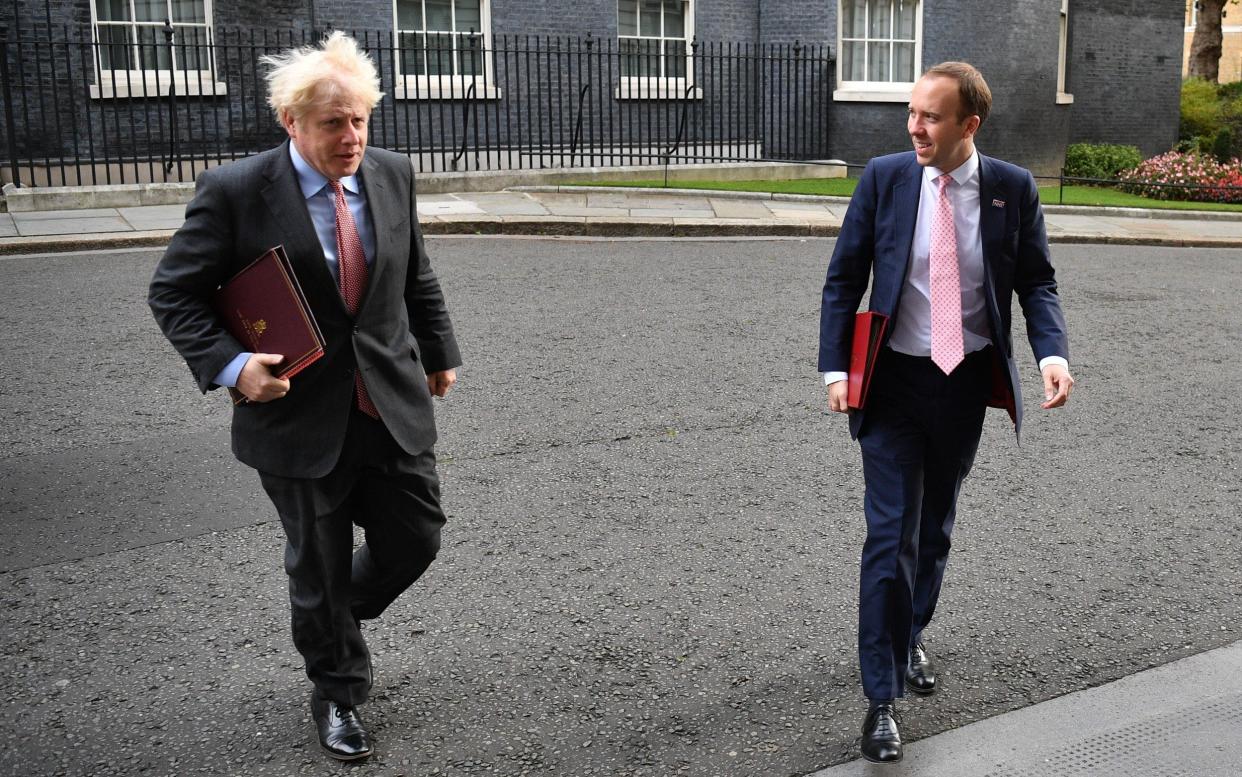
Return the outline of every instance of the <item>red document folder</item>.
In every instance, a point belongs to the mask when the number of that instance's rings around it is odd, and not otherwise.
[[[225,328],[250,352],[281,354],[285,359],[272,370],[277,378],[290,378],[321,357],[324,352],[324,340],[282,246],[276,246],[266,252],[226,282],[214,295],[212,305]],[[229,390],[236,405],[246,401],[244,396],[234,389]]]
[[[888,319],[885,315],[869,311],[856,314],[852,343],[847,386],[847,404],[849,408],[862,409],[865,405],[873,370],[877,359]]]

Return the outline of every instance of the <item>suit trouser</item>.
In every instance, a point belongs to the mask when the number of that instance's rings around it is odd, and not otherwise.
[[[305,661],[307,674],[321,696],[349,706],[366,701],[370,688],[370,654],[359,627],[360,620],[375,618],[428,568],[439,550],[441,528],[444,522],[433,450],[408,455],[393,439],[383,423],[353,410],[340,459],[328,476],[311,479],[286,478],[260,472],[261,483],[276,507],[286,533],[285,568],[289,577],[293,640]],[[353,552],[353,524],[363,527],[366,543]]]
[[[932,618],[940,592],[961,483],[971,468],[978,445],[990,387],[992,348],[969,354],[948,377],[927,357],[912,357],[885,348],[875,368],[865,418],[858,437],[863,457],[867,535],[861,558],[859,618],[859,658],[864,692],[870,700],[902,697],[909,650]]]

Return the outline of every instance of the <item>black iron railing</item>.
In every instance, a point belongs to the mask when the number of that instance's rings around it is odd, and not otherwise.
[[[733,161],[823,159],[827,153],[833,65],[828,47],[794,43],[765,45],[693,41],[675,54],[646,54],[622,49],[615,38],[469,35],[416,37],[375,30],[353,32],[380,70],[384,96],[371,118],[370,143],[408,154],[419,171],[536,169]],[[4,103],[3,178],[21,185],[78,185],[191,180],[204,168],[269,148],[285,136],[267,105],[261,56],[309,43],[317,36],[302,32],[218,28],[192,36],[167,23],[133,42],[100,42],[89,27],[48,26],[0,30],[0,77]],[[675,71],[675,79],[652,76]]]

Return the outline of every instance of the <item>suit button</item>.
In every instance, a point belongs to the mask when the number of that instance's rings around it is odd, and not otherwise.
[[[355,325],[353,328],[353,333],[357,335],[360,331],[360,327]]]

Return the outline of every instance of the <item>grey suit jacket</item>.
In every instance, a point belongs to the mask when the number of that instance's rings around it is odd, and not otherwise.
[[[354,396],[354,371],[359,369],[385,425],[405,452],[414,453],[430,448],[437,438],[426,374],[459,366],[460,356],[440,286],[428,260],[416,214],[413,172],[408,158],[377,148],[367,148],[359,172],[375,230],[376,254],[365,295],[355,317],[347,311],[322,253],[286,144],[200,175],[185,219],[156,268],[150,288],[149,304],[162,330],[187,363],[201,391],[217,388],[210,381],[239,353],[247,350],[223,329],[208,303],[212,293],[227,279],[272,246],[283,244],[325,339],[325,356],[294,377],[288,396],[271,402],[237,406],[232,417],[232,446],[237,459],[264,472],[287,477],[321,477],[329,472],[339,457]]]

